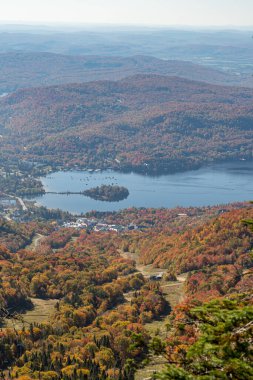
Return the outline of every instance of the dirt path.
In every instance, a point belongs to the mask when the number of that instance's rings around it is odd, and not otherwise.
[[[152,275],[157,275],[163,272],[164,271],[158,268],[153,268],[153,266],[151,265],[144,265],[139,262],[138,254],[130,252],[125,252],[119,249],[118,251],[123,258],[128,259],[134,260],[136,264],[136,269],[143,274],[144,277],[148,278]]]
[[[33,238],[32,242],[27,247],[26,245],[26,249],[34,252],[38,246],[40,242],[45,236],[41,234],[38,234],[37,232]]]
[[[163,280],[163,279],[159,282],[165,298],[170,305],[172,309],[181,302],[183,301],[184,295],[184,283],[187,278],[187,274],[181,274],[177,277],[177,281],[171,282]],[[161,356],[152,356],[152,354],[149,358],[149,363],[145,367],[138,370],[135,375],[135,380],[150,380],[155,372],[159,372],[164,368],[166,364],[166,360]],[[136,269],[146,278],[150,278],[150,276],[164,273],[165,271],[159,268],[153,268],[152,265],[144,265],[139,263],[138,256],[134,253],[128,252],[124,252],[121,250],[119,250],[120,255],[124,258],[128,259],[130,258],[136,262]],[[149,333],[152,338],[156,336],[164,340],[165,340],[167,336],[167,327],[169,314],[164,316],[160,320],[145,324],[145,328]],[[130,292],[125,294],[124,295],[126,300],[130,302],[134,292]]]

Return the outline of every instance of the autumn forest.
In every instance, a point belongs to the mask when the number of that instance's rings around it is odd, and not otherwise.
[[[253,117],[252,49],[247,31],[208,30],[138,29],[108,30],[104,27],[95,31],[67,29],[61,27],[5,26],[0,24],[0,379],[8,380],[251,380],[253,376],[253,221],[252,169]],[[198,205],[174,204],[173,209],[157,206],[119,208],[125,198],[131,202],[131,190],[139,200],[145,197],[145,191],[154,193],[157,199],[173,198],[178,191],[187,200],[200,188]],[[249,199],[233,199],[233,203],[208,203],[207,191],[229,192],[232,196],[239,193],[230,176],[231,172],[239,174]],[[39,197],[44,195],[81,197],[77,212],[42,204]],[[225,173],[227,184],[218,183],[217,172],[211,172],[211,190],[195,174],[197,168],[232,163]],[[44,180],[57,173],[70,175],[59,179],[67,189],[77,180],[82,190],[62,191],[47,184]],[[129,189],[116,174],[141,174],[142,186]],[[88,198],[88,212],[84,212],[82,200]],[[157,188],[150,187],[145,178],[152,178]],[[90,206],[91,202],[101,202],[101,210]],[[173,177],[176,173],[183,174],[178,184]],[[107,180],[99,183],[99,173]],[[159,176],[162,195],[156,181]],[[184,175],[191,170],[189,179]]]

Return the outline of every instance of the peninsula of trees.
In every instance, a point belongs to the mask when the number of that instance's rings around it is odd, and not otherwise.
[[[129,196],[129,192],[127,188],[121,186],[113,185],[102,185],[97,187],[89,189],[84,191],[83,194],[90,197],[91,198],[97,200],[111,202],[115,202],[120,201],[125,199]]]

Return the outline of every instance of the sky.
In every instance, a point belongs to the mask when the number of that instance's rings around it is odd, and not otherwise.
[[[139,25],[176,26],[185,25],[196,26],[249,26],[253,25],[253,0],[0,0],[0,23],[43,23],[98,24]]]

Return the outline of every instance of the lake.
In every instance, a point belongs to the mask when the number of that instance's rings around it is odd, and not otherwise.
[[[232,202],[249,200],[253,199],[253,162],[239,161],[238,162],[210,165],[197,170],[165,175],[154,177],[136,174],[137,173],[122,173],[111,171],[95,172],[91,173],[87,171],[68,171],[52,173],[41,179],[46,191],[58,192],[67,191],[77,192],[104,184],[113,184],[127,187],[130,193],[128,198],[119,202],[107,202],[97,201],[82,195],[70,195],[48,194],[32,199],[39,204],[51,208],[57,208],[74,213],[84,213],[91,210],[104,211],[116,211],[125,208],[133,207],[172,208],[178,206],[202,206],[222,204]]]

